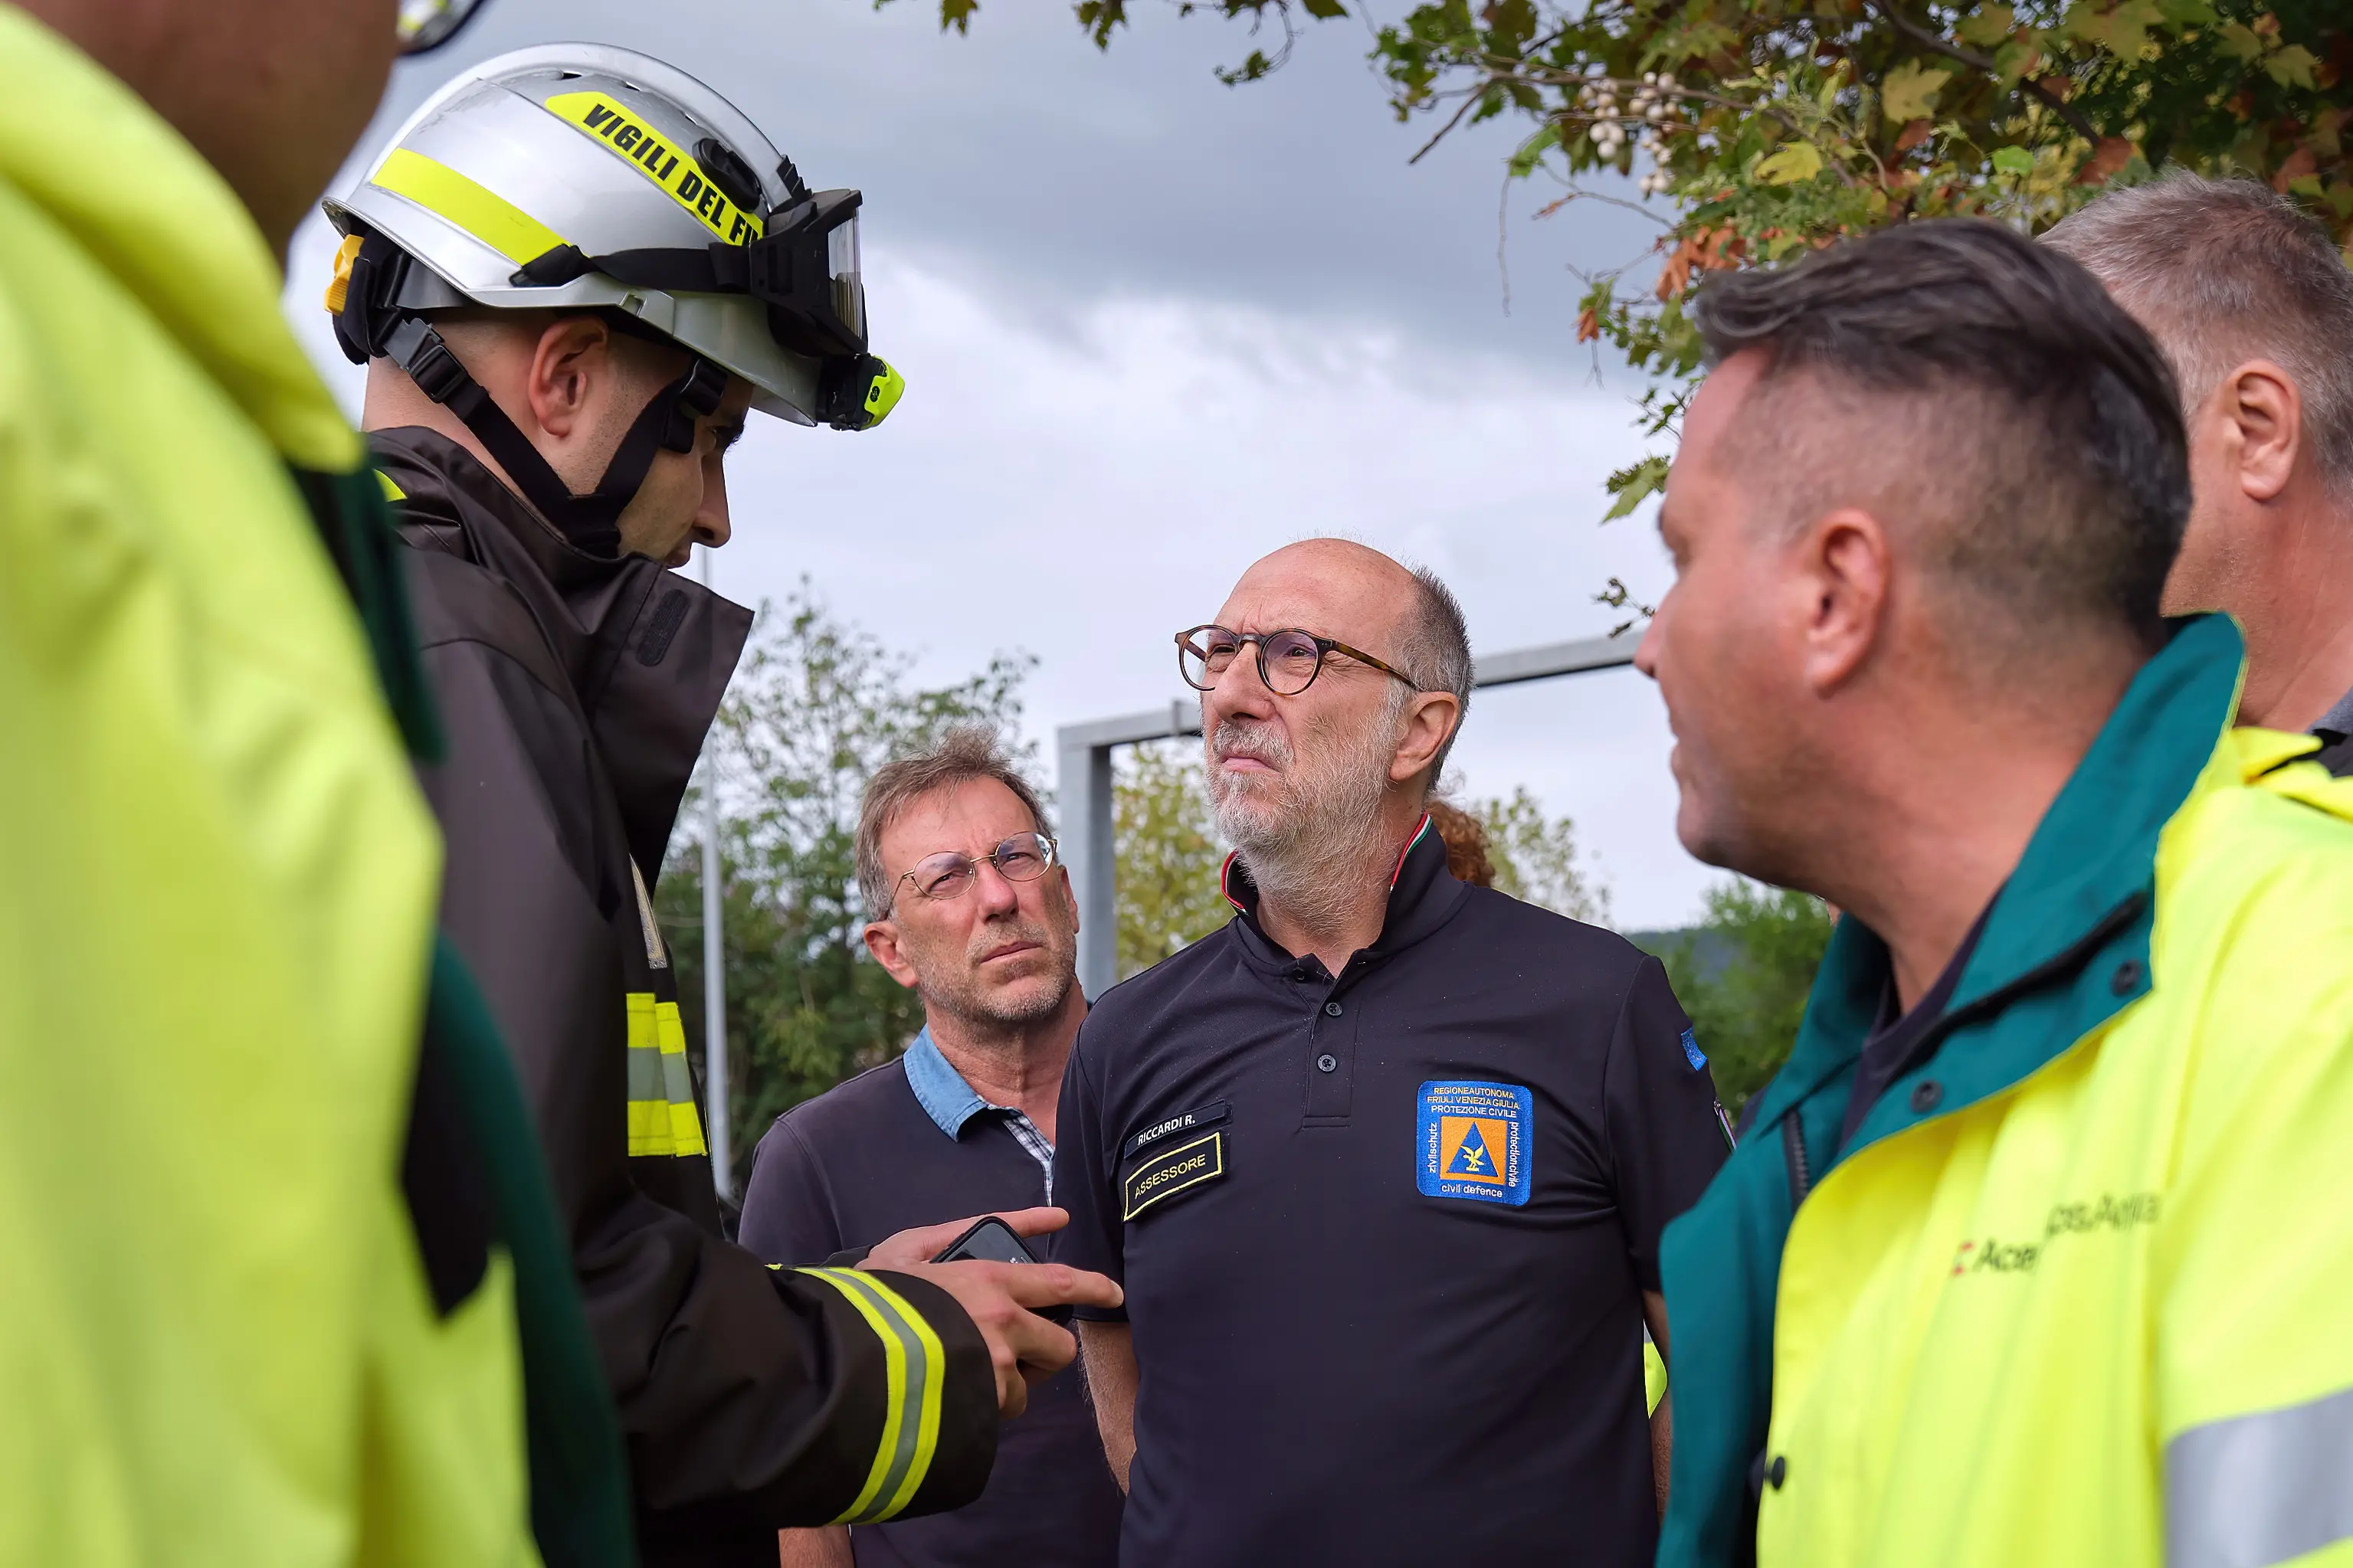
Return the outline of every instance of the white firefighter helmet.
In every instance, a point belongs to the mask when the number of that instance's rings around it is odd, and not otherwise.
[[[754,386],[754,408],[796,422],[865,429],[889,413],[903,384],[868,348],[854,190],[811,192],[758,128],[716,92],[677,68],[632,51],[596,44],[559,44],[516,50],[461,72],[416,111],[353,189],[323,205],[345,238],[327,300],[346,353],[358,359],[389,352],[425,384],[434,359],[413,365],[419,327],[391,349],[404,324],[452,307],[594,310],[638,332],[670,340]]]

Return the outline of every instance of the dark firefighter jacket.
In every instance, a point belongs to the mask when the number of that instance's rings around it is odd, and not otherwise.
[[[595,1336],[621,1416],[635,1487],[641,1547],[649,1564],[775,1563],[777,1527],[868,1521],[956,1507],[980,1493],[995,1455],[995,1378],[979,1332],[948,1296],[911,1277],[834,1269],[772,1270],[722,1234],[669,960],[649,895],[691,770],[751,626],[751,614],[643,557],[600,559],[577,551],[460,447],[432,432],[407,427],[372,435],[378,467],[407,544],[419,643],[448,733],[448,759],[423,778],[448,845],[442,921],[486,992],[535,1110]]]

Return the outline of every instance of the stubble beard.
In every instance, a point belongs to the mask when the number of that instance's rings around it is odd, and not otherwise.
[[[1042,924],[1017,921],[989,925],[976,934],[971,948],[946,975],[921,976],[919,988],[927,1009],[941,1011],[987,1035],[1011,1032],[1051,1016],[1064,1005],[1074,978],[1074,942],[1060,939]],[[978,955],[1009,940],[1036,942],[1053,961],[1046,984],[1023,985],[1014,991],[981,984]]]
[[[1372,725],[1352,742],[1333,745],[1321,764],[1299,765],[1294,749],[1275,727],[1236,718],[1221,721],[1210,742],[1212,760],[1205,776],[1208,799],[1221,836],[1239,852],[1260,893],[1311,933],[1332,931],[1344,924],[1357,904],[1369,868],[1384,858],[1389,847],[1380,840],[1378,812],[1389,784],[1388,771],[1395,742],[1394,721]],[[1275,771],[1266,773],[1232,773],[1216,764],[1219,759],[1237,755],[1256,757]]]

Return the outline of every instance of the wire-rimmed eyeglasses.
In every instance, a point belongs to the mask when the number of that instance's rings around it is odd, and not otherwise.
[[[923,858],[894,885],[892,908],[895,908],[897,885],[912,884],[917,893],[928,900],[945,900],[959,897],[976,883],[978,861],[959,852],[944,851]],[[1041,832],[1031,831],[1014,835],[998,843],[985,858],[1006,879],[1012,882],[1034,881],[1059,862],[1056,840]],[[888,918],[891,908],[886,908],[881,918]]]
[[[1298,695],[1314,683],[1329,654],[1335,652],[1381,671],[1420,691],[1420,684],[1389,663],[1337,640],[1294,628],[1247,634],[1210,623],[1175,635],[1181,676],[1195,689],[1209,691],[1247,644],[1257,644],[1256,664],[1261,681],[1278,696]]]

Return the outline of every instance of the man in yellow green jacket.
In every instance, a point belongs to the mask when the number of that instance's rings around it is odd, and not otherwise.
[[[295,224],[362,129],[390,68],[395,6],[295,0],[41,0],[0,20],[0,1073],[11,1086],[0,1187],[0,1562],[106,1568],[167,1563],[249,1565],[624,1563],[629,1555],[619,1455],[525,1112],[477,996],[433,938],[439,844],[409,769],[434,730],[405,631],[389,537],[363,449],[280,317],[280,258]]]
[[[1700,311],[1715,369],[1691,408],[1660,521],[1678,572],[1637,659],[1659,682],[1676,732],[1680,837],[1706,860],[1826,897],[1844,910],[1787,1068],[1749,1107],[1741,1147],[1662,1246],[1677,1426],[1661,1563],[1821,1568],[2103,1563],[2196,1568],[2353,1561],[2353,790],[2308,760],[2313,738],[2232,729],[2242,644],[2226,618],[2162,621],[2158,600],[2189,506],[2185,443],[2173,384],[2153,343],[2074,263],[1989,224],[1916,224],[1710,286]]]

